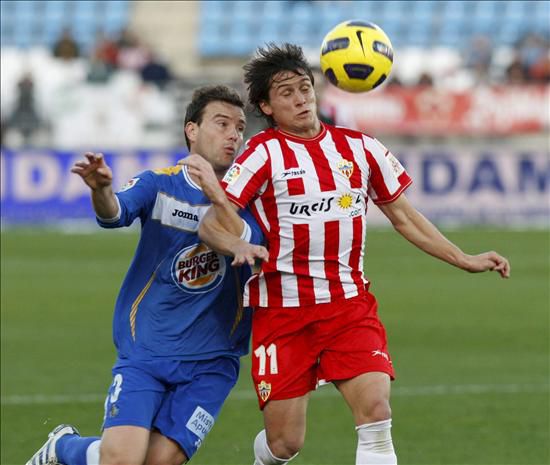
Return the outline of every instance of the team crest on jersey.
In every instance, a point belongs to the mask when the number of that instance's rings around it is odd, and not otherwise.
[[[241,165],[237,164],[234,164],[227,172],[224,177],[223,181],[230,185],[234,184],[239,177],[240,177],[242,170]]]
[[[136,177],[129,180],[129,181],[120,188],[119,192],[124,192],[134,187],[140,179],[139,177]]]
[[[340,172],[349,179],[352,175],[354,170],[354,165],[352,161],[342,159],[338,162],[337,167]]]
[[[223,280],[226,270],[225,258],[201,243],[190,246],[179,251],[172,263],[172,276],[174,281],[182,291],[193,293],[202,293],[210,291],[218,286]]]
[[[269,397],[271,393],[271,383],[266,383],[263,379],[258,385],[258,393],[261,399],[265,402]]]

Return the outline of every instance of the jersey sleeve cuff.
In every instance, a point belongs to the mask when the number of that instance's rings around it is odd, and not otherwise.
[[[121,211],[121,207],[120,202],[117,195],[115,195],[115,199],[117,204],[117,213],[115,217],[111,218],[103,218],[97,215],[96,216],[97,220],[99,223],[108,224],[117,223],[120,219]]]
[[[384,199],[379,200],[375,200],[374,203],[377,205],[381,205],[391,203],[397,199],[412,183],[412,179],[409,179],[406,183],[401,186],[391,197]]]
[[[246,221],[243,220],[243,231],[240,237],[243,240],[247,242],[250,242],[252,234],[252,231],[249,225]]]

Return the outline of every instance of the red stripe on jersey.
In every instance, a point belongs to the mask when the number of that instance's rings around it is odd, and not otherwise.
[[[299,299],[301,304],[305,305],[312,301],[315,301],[313,278],[310,276],[309,263],[310,236],[309,229],[309,225],[305,224],[293,224],[294,247],[293,252],[293,269],[294,273],[297,277],[297,283]]]
[[[329,283],[329,288],[332,300],[342,297],[344,293],[339,272],[339,221],[338,220],[325,222],[324,258],[325,260],[325,276]]]
[[[364,148],[367,160],[371,171],[370,174],[370,178],[369,182],[373,185],[377,187],[375,190],[378,197],[385,198],[390,196],[389,192],[387,188],[380,168],[375,158],[370,151]],[[383,189],[383,193],[379,191]]]
[[[320,190],[323,192],[336,190],[336,186],[333,173],[328,160],[325,155],[319,143],[319,142],[307,144],[307,150],[313,162],[320,185]]]
[[[282,136],[278,138],[281,147],[285,171],[286,170],[299,167],[295,154],[289,147],[286,141]],[[302,178],[295,178],[287,180],[288,192],[290,196],[297,195],[303,195],[305,192],[305,188],[304,183]]]
[[[249,280],[248,285],[249,304],[252,306],[252,305],[256,305],[259,301],[259,278],[258,274],[256,274]]]
[[[351,272],[351,276],[354,282],[357,286],[360,293],[364,286],[362,278],[362,263],[360,263],[361,252],[363,245],[364,238],[363,229],[363,221],[361,216],[357,216],[353,218],[353,231],[352,248],[349,259],[349,265],[352,270]]]
[[[280,229],[278,219],[278,211],[273,186],[270,182],[267,188],[261,199],[265,214],[270,225],[268,235],[266,236],[269,252],[269,261],[262,266],[264,273],[267,290],[268,302],[268,306],[282,306],[282,291],[281,276],[279,271],[277,271],[277,260],[280,249]],[[249,305],[253,306],[258,305],[258,302],[251,301]],[[260,222],[259,216],[256,221]]]
[[[337,150],[341,154],[344,159],[353,162],[353,170],[352,174],[350,178],[350,188],[361,188],[362,186],[361,172],[358,165],[356,161],[353,153],[349,145],[345,132],[342,131],[332,127],[330,132]],[[360,140],[361,142],[361,147],[363,147],[361,138]]]

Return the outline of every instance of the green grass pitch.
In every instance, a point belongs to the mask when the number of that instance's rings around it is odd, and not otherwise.
[[[447,232],[449,237],[470,253],[494,249],[511,258],[512,278],[506,282],[495,274],[471,275],[424,255],[392,231],[369,231],[366,271],[379,302],[381,317],[386,326],[398,378],[393,385],[393,436],[400,464],[467,464],[524,465],[549,463],[549,231],[467,230]],[[136,244],[137,232],[108,231],[70,235],[50,231],[6,230],[2,232],[1,293],[1,393],[2,397],[1,464],[23,464],[44,441],[47,433],[60,422],[74,423],[84,435],[98,435],[103,415],[102,400],[109,384],[114,352],[111,340],[111,319],[114,300]],[[238,385],[224,407],[217,424],[192,462],[198,464],[252,464],[252,440],[262,424],[249,377],[249,361],[246,357]],[[294,464],[354,464],[356,438],[350,411],[331,385],[312,394],[309,410],[306,445]]]

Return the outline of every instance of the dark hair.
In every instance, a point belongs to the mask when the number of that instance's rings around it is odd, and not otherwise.
[[[185,116],[184,127],[186,126],[188,122],[194,122],[200,125],[203,117],[205,107],[211,102],[218,101],[227,103],[238,107],[244,109],[244,103],[241,97],[235,90],[223,85],[216,85],[214,86],[206,86],[196,89],[192,95],[192,99],[187,107]],[[187,147],[190,148],[190,142],[184,130]]]
[[[307,62],[301,47],[290,43],[284,43],[281,47],[273,43],[269,43],[265,48],[259,48],[254,58],[243,67],[244,71],[244,81],[248,88],[248,100],[258,114],[266,119],[272,127],[274,122],[271,116],[266,115],[262,112],[259,104],[263,101],[269,102],[269,91],[275,75],[283,71],[291,71],[300,75],[307,75],[310,79],[312,84],[314,84],[314,79],[311,67]]]

